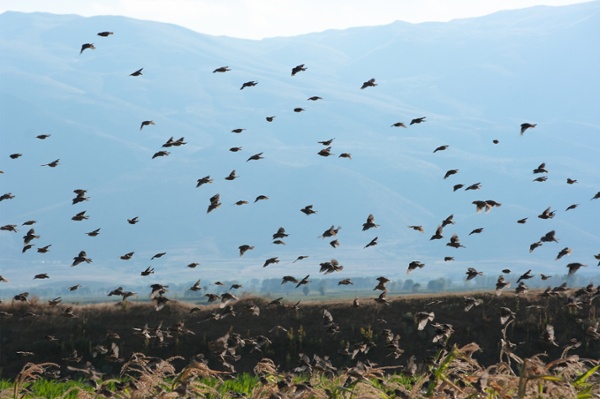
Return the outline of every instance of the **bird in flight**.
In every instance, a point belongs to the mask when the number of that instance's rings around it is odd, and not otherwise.
[[[96,49],[93,43],[84,43],[81,47],[80,54],[81,54],[87,49],[94,50]]]
[[[255,81],[250,81],[243,83],[243,84],[240,89],[241,90],[242,90],[247,87],[252,87],[257,85],[259,83]]]
[[[377,86],[377,83],[375,83],[375,78],[372,78],[367,81],[363,83],[361,89],[364,89],[368,87],[373,87]]]
[[[142,72],[143,68],[141,68],[139,69],[134,72],[129,75],[132,76],[136,77],[142,75]]]
[[[156,125],[154,124],[156,123],[151,120],[149,120],[141,122],[140,128],[140,132],[145,126],[154,125]]]
[[[227,66],[221,66],[223,67],[219,67],[214,70],[213,69],[213,73],[224,73],[232,70]]]
[[[306,71],[307,68],[304,65],[306,64],[300,64],[293,68],[292,67],[291,76],[295,76],[298,73],[304,71]]]
[[[521,124],[520,135],[523,135],[525,131],[531,128],[535,128],[537,125],[538,124],[527,123],[523,123]]]
[[[107,37],[114,34],[114,32],[106,31],[102,31],[104,32],[100,32],[96,35],[103,37]]]
[[[426,117],[418,117],[420,118],[415,118],[411,120],[410,125],[417,124],[419,124],[425,122]]]

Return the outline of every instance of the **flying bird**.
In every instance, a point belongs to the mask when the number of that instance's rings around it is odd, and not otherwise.
[[[300,211],[307,215],[309,215],[317,213],[317,211],[313,210],[313,205],[308,205],[301,209],[300,210]]]
[[[447,149],[448,147],[449,149],[449,145],[443,145],[438,147],[432,152],[435,153],[439,151],[443,151]]]
[[[221,66],[223,67],[219,67],[214,70],[213,69],[213,73],[223,73],[227,72],[231,70],[228,66]]]
[[[295,76],[298,73],[304,71],[306,71],[307,68],[304,65],[306,64],[302,64],[298,65],[293,68],[292,67],[291,76]]]
[[[525,131],[531,128],[535,128],[537,125],[538,124],[527,123],[523,123],[521,124],[520,135],[523,135]]]
[[[245,244],[240,246],[239,247],[239,256],[241,257],[249,250],[253,250],[254,248],[254,246],[250,246],[250,245]]]
[[[136,71],[130,74],[130,76],[132,76],[136,77],[142,75],[142,72],[143,68],[141,68]]]
[[[362,84],[361,89],[364,89],[368,87],[374,87],[378,85],[375,82],[375,78],[372,78]]]
[[[103,37],[107,37],[114,34],[114,32],[106,31],[101,32],[97,33],[97,35]]]
[[[415,118],[411,120],[410,125],[417,124],[419,124],[425,122],[426,117],[418,117],[420,118]]]
[[[241,90],[242,90],[247,87],[252,87],[257,85],[259,83],[255,81],[250,81],[243,83],[243,84],[240,89]]]
[[[81,54],[87,49],[94,50],[96,49],[93,43],[83,43],[81,47],[80,54]]]
[[[308,98],[307,101],[313,101],[322,100],[322,97],[318,96],[312,96]]]
[[[460,171],[457,169],[453,169],[449,170],[445,173],[444,178],[444,179],[448,178],[448,177],[458,173]]]
[[[263,155],[262,157],[263,152],[261,152],[256,154],[255,154],[251,156],[247,159],[247,162],[253,160],[257,160],[264,159]]]
[[[211,184],[213,183],[213,179],[210,178],[210,176],[206,176],[197,180],[196,188],[198,188],[205,184]]]
[[[145,120],[147,121],[142,121],[140,127],[140,131],[146,126],[152,125],[156,125],[154,124],[156,123],[151,120]]]
[[[59,165],[60,159],[57,159],[49,163],[41,165],[42,166],[47,166],[53,168],[57,167]]]

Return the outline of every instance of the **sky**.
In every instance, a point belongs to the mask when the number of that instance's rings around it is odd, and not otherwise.
[[[64,0],[0,0],[0,13],[7,11],[36,12],[46,12],[58,14],[76,14],[84,16],[117,15],[139,19],[173,23],[205,34],[250,39],[260,39],[279,36],[293,36],[333,29],[344,29],[352,27],[385,25],[398,20],[413,23],[449,20],[481,16],[503,10],[524,8],[539,5],[557,6],[586,2],[579,0],[425,0],[419,1],[405,0],[201,0]]]

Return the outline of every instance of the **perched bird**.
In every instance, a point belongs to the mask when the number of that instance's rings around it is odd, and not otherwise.
[[[425,122],[426,117],[418,117],[420,118],[415,118],[411,120],[410,125],[417,124],[419,124]]]
[[[151,120],[145,120],[147,121],[142,121],[140,127],[140,131],[146,126],[152,125],[156,125],[154,124],[156,123]]]
[[[252,87],[257,85],[259,83],[255,81],[250,81],[243,83],[243,84],[240,89],[241,90],[242,90],[247,87]]]
[[[523,135],[526,130],[531,128],[535,128],[537,125],[538,124],[527,123],[523,123],[521,124],[520,135]]]
[[[213,73],[223,73],[227,72],[231,70],[228,66],[221,66],[223,67],[219,67],[214,70],[213,69]]]
[[[292,67],[291,76],[295,76],[298,73],[302,71],[306,71],[307,68],[304,65],[306,64],[302,64],[298,65],[293,68]]]
[[[114,34],[113,32],[108,31],[105,31],[97,33],[97,35],[103,37],[107,37]]]
[[[132,76],[136,77],[142,75],[142,72],[143,68],[141,68],[139,69],[134,72],[129,75]]]
[[[96,49],[93,43],[83,43],[81,47],[80,54],[82,54],[84,50],[88,49],[93,50],[95,50]]]
[[[374,87],[378,85],[375,82],[375,78],[372,78],[362,84],[361,89],[364,89],[368,87]]]

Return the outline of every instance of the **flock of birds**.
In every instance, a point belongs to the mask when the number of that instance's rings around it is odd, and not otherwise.
[[[235,371],[232,361],[238,357],[236,351],[244,344],[259,350],[270,342],[264,335],[252,340],[230,333],[210,343],[211,349],[221,360],[221,367],[229,371]],[[208,303],[220,304],[207,314],[205,321],[222,319],[236,315],[235,301],[239,299],[234,293],[242,284],[231,284],[225,292],[218,294],[207,292],[205,296]],[[435,331],[433,343],[445,341],[454,331],[452,325],[433,322],[436,315],[428,310],[414,314],[417,330],[423,330],[430,323]],[[168,329],[143,327],[134,329],[134,334],[163,343],[174,336],[193,333],[181,323]],[[568,295],[567,306],[579,309],[590,304],[600,296],[600,288],[591,284]],[[154,283],[150,285],[150,297],[158,312],[168,303],[169,285]],[[300,365],[293,371],[304,372],[318,367],[328,371],[336,370],[330,362],[315,355],[312,360],[305,356],[300,359]],[[23,237],[22,253],[33,249],[41,236],[33,226],[37,220],[26,220],[20,225],[28,230]],[[390,306],[387,285],[391,280],[383,275],[375,279],[373,291],[379,292],[371,300],[384,306]],[[403,352],[399,345],[400,336],[384,329],[386,346],[396,360]],[[342,272],[344,268],[336,258],[319,262],[319,273],[326,275]],[[162,145],[163,149],[154,153],[152,158],[170,156],[169,148],[187,145],[184,137],[177,139],[171,137]],[[319,238],[329,241],[330,246],[335,249],[339,246],[338,236],[341,226],[332,225],[324,230]],[[361,342],[351,346],[349,340],[341,352],[352,358],[369,350],[369,343]],[[121,361],[117,345],[113,343],[110,347],[94,346],[94,357],[100,353],[115,361]],[[324,330],[330,334],[337,334],[341,328],[326,308],[323,312]],[[503,205],[495,200],[474,200],[473,204],[477,213],[490,211]],[[292,284],[297,288],[310,284],[310,273],[302,277],[283,275],[281,284]],[[455,224],[454,215],[449,215],[438,226],[429,240],[443,240],[446,226]],[[550,230],[531,245],[530,252],[547,243],[558,242],[555,230]],[[529,270],[518,277],[515,292],[520,295],[528,290],[526,281],[536,276]],[[72,205],[85,204],[90,198],[86,189],[76,187],[73,191]],[[496,295],[512,285],[506,276],[513,272],[504,268],[496,283]],[[106,295],[120,297],[122,303],[138,294],[119,286]],[[84,249],[73,255],[71,267],[93,263]],[[218,193],[210,196],[205,213],[217,211],[222,206],[221,197]],[[272,244],[284,245],[289,235],[283,226],[272,234]],[[321,157],[332,157],[332,139],[317,142],[323,146],[315,153]],[[546,297],[562,295],[571,290],[565,283],[557,287],[549,288],[541,295]],[[551,346],[558,346],[554,338],[554,327],[549,323],[540,338]],[[390,126],[403,128],[428,122],[426,116],[418,116],[407,122],[397,122]],[[500,312],[501,324],[507,327],[515,318],[515,312],[503,307]],[[545,182],[548,172],[543,163],[533,170],[536,182]],[[362,231],[370,231],[379,227],[373,214],[369,214],[362,226]],[[446,246],[456,249],[465,248],[456,232],[448,238]],[[267,305],[298,310],[300,302],[288,306],[280,296]],[[465,299],[465,312],[480,305],[483,301],[468,295]],[[457,183],[452,190],[476,191],[482,187],[479,182],[466,186]],[[18,224],[4,224],[0,229],[7,234],[18,233],[21,228]],[[243,311],[256,316],[260,315],[260,308],[251,302],[244,305]],[[196,179],[196,189],[213,183],[214,178],[209,175]],[[470,266],[465,273],[465,280],[473,280],[483,273]],[[27,303],[31,294],[26,291],[14,295],[11,301]],[[423,262],[415,260],[408,264],[406,274],[425,267]],[[566,265],[569,276],[587,264],[572,262]],[[556,211],[549,207],[537,216],[545,220],[554,218]],[[597,323],[586,331],[587,336],[597,340],[600,336]],[[85,209],[76,213],[71,219],[78,222],[90,219]],[[66,306],[61,314],[68,318],[78,318],[73,306]],[[298,210],[309,217],[317,212],[311,203]],[[377,87],[376,79],[369,79],[357,88],[361,90]],[[301,64],[291,68],[291,77],[308,70],[307,66]],[[240,258],[253,249],[253,245],[243,244],[238,247]],[[520,135],[536,127],[536,123],[523,123],[520,127]],[[268,257],[262,266],[266,267],[280,263],[279,257]],[[96,49],[95,43],[83,43],[79,54]],[[246,90],[258,85],[257,80],[243,82],[239,90]],[[204,289],[199,279],[188,288],[193,292],[200,292]],[[563,247],[558,253],[556,259],[571,255],[571,247]],[[263,151],[249,156],[246,162],[264,160]],[[47,244],[34,249],[42,255],[50,251],[52,244]],[[61,167],[60,158],[40,166],[51,168]],[[0,196],[0,202],[12,201],[16,196],[9,192]],[[144,277],[154,275],[154,267],[150,266],[139,272]],[[139,127],[140,131],[156,124],[151,120],[143,120]],[[228,65],[215,68],[213,73],[227,73],[232,70]],[[61,306],[62,298],[58,297],[47,301],[51,307]],[[364,245],[365,249],[376,246],[380,237],[376,236]],[[127,261],[134,257],[135,250],[120,255],[120,260]],[[341,278],[337,283],[341,286],[353,285],[351,278]],[[85,233],[91,238],[101,235],[101,227]],[[223,179],[233,182],[238,176],[235,169]],[[425,234],[423,225],[411,225],[407,228]],[[450,169],[442,177],[447,179],[458,173],[458,169]],[[130,74],[131,78],[142,76],[144,68],[139,68]],[[51,273],[38,273],[33,279],[49,279]],[[127,223],[133,226],[139,222],[139,216],[128,218]],[[448,150],[449,144],[434,148],[433,153]],[[36,138],[40,140],[51,140],[51,134],[40,134]],[[156,252],[151,261],[165,256],[167,252]],[[352,160],[352,154],[344,152],[337,157]],[[253,202],[269,200],[266,195],[258,195]],[[98,32],[99,37],[112,37],[113,32]],[[468,235],[481,234],[485,228],[476,228]],[[186,266],[192,270],[199,266],[199,262],[191,262]],[[301,254],[293,262],[305,260],[310,255]],[[352,307],[361,307],[360,299],[355,297]],[[21,157],[22,153],[12,153],[9,158],[15,160]],[[276,115],[265,116],[267,123],[274,122]],[[230,131],[235,134],[242,134],[245,128],[237,128]],[[69,286],[69,291],[77,291],[83,284]],[[510,342],[505,340],[503,350],[511,351]],[[71,368],[89,374],[94,366],[84,369]],[[80,363],[82,357],[75,352],[71,357]],[[308,101],[321,101],[321,96],[311,96]],[[7,318],[13,315],[3,310],[0,317]],[[242,147],[231,147],[230,152],[240,152]],[[234,205],[246,205],[249,201],[239,200]],[[9,283],[7,276],[0,276],[0,282]],[[593,255],[600,267],[600,253]],[[566,184],[576,184],[577,180],[569,178]],[[526,217],[515,222],[522,224],[528,222]],[[547,280],[551,276],[540,274],[541,280]],[[215,285],[225,287],[225,283],[216,280]],[[292,110],[297,113],[305,111],[299,107]],[[600,191],[590,198],[600,199]],[[193,307],[190,312],[200,311],[201,307]],[[444,261],[452,261],[455,257],[447,256]],[[578,205],[574,204],[566,210],[572,210]],[[286,330],[279,325],[278,330]],[[30,355],[23,351],[22,356]]]
[[[23,237],[23,253],[32,249],[40,236],[32,226],[37,220],[28,220],[21,224],[30,228]],[[170,156],[169,148],[182,146],[187,144],[184,137],[177,139],[171,137],[161,146],[164,148],[153,154],[152,158]],[[337,236],[341,226],[336,227],[333,225],[322,233],[321,238],[330,240],[329,245],[335,249],[340,245]],[[493,200],[474,200],[475,212],[489,212],[502,204]],[[320,263],[320,273],[327,274],[341,271],[344,267],[335,259]],[[530,245],[530,253],[545,243],[558,242],[553,229]],[[444,238],[444,227],[455,223],[453,219],[454,215],[450,215],[439,224],[430,240],[439,240]],[[73,190],[72,204],[76,205],[90,200],[86,189],[77,188]],[[323,146],[317,153],[321,157],[330,157],[334,138],[317,142]],[[304,279],[285,275],[282,280],[282,284],[293,282],[297,288],[310,282],[308,274]],[[72,266],[93,262],[84,249],[73,257]],[[210,197],[206,212],[211,213],[222,205],[220,194],[218,193]],[[534,178],[535,182],[546,182],[548,171],[544,162],[532,171],[542,176]],[[273,235],[273,244],[285,245],[284,239],[289,236],[281,226]],[[518,286],[515,290],[519,293],[526,291],[527,287],[523,281],[532,277],[530,269],[517,280]],[[458,235],[454,232],[445,245],[457,249],[466,247],[461,243]],[[454,184],[453,190],[475,191],[481,189],[481,181],[465,187],[461,184]],[[382,289],[383,293],[374,300],[385,303],[385,282],[389,279],[381,277],[375,290]],[[375,223],[375,216],[370,214],[362,227],[363,232],[380,226]],[[213,183],[214,179],[209,175],[197,179],[196,188]],[[553,219],[556,211],[549,207],[537,216],[541,219]],[[408,264],[407,274],[426,265],[416,259]],[[504,274],[499,276],[497,284],[497,292],[504,288],[510,287],[510,282],[505,280]],[[579,262],[572,262],[567,265],[569,276],[585,265]],[[84,210],[75,214],[71,219],[75,221],[88,221],[89,217]],[[466,273],[467,281],[483,274],[470,266]],[[520,125],[520,136],[528,130],[535,128],[538,124],[525,122]],[[18,233],[18,224],[7,224],[0,227],[2,231]],[[303,63],[290,69],[292,77],[308,69]],[[360,86],[361,90],[378,86],[375,79],[371,78]],[[246,252],[254,249],[254,245],[242,244],[239,248],[239,257],[243,256]],[[95,43],[83,43],[79,54],[96,49]],[[408,126],[423,124],[427,121],[425,116],[412,118]],[[311,204],[299,210],[307,216],[317,213]],[[159,285],[164,288],[157,291],[153,290],[151,297],[156,300],[156,292],[160,292],[161,304],[165,301],[163,295],[167,292],[166,287]],[[557,260],[572,253],[571,247],[564,247],[557,255]],[[262,151],[249,157],[246,162],[264,160]],[[0,202],[12,200],[16,197],[11,192],[0,195]],[[140,125],[140,131],[155,124],[154,120],[143,120]],[[60,167],[60,158],[40,166],[54,168]],[[38,253],[44,254],[50,251],[52,243],[36,248]],[[222,66],[211,71],[215,73],[226,73],[231,71],[230,66]],[[241,90],[256,86],[258,82],[254,80],[242,83]],[[141,277],[154,274],[154,268],[150,266],[140,272]],[[263,267],[278,263],[279,257],[270,257],[264,263]],[[449,169],[442,178],[447,179],[458,173],[459,169]],[[234,181],[238,176],[235,168],[224,180]],[[377,246],[379,237],[374,237],[363,248]],[[86,233],[90,238],[100,235],[100,227]],[[14,295],[14,300],[27,299],[28,291]],[[424,234],[425,229],[420,225],[412,225],[407,227]],[[143,75],[143,68],[139,68],[130,74],[131,78]],[[134,255],[133,251],[120,256],[120,260],[130,260]],[[447,150],[450,145],[442,145],[434,148],[433,153]],[[50,279],[49,273],[39,273],[33,279]],[[346,278],[339,280],[339,285],[352,285],[351,279]],[[40,134],[35,137],[40,140],[50,139],[51,134]],[[352,159],[352,154],[345,152],[338,155],[339,158]],[[126,221],[132,225],[138,223],[140,217],[136,216]],[[114,34],[109,31],[103,31],[97,35],[106,38]],[[120,289],[124,299],[136,294]],[[483,233],[483,227],[471,230],[470,235]],[[390,126],[408,128],[404,122],[396,122]],[[270,199],[265,195],[258,195],[253,202]],[[246,128],[237,128],[230,131],[236,134],[242,134]],[[14,160],[21,157],[22,153],[13,153],[8,156]],[[311,96],[307,100],[314,101],[322,100],[321,96]],[[243,147],[231,147],[230,152],[240,152]],[[577,179],[567,178],[567,184],[577,184]],[[199,262],[191,262],[187,266],[192,269],[198,266]],[[240,200],[234,203],[239,206],[249,203],[245,200]],[[267,122],[273,122],[276,116],[272,115],[265,118]],[[308,255],[300,255],[293,262],[308,258]],[[162,257],[166,252],[153,255],[152,260]],[[189,290],[198,291],[199,280]],[[77,290],[82,284],[78,284],[68,288],[72,291]],[[527,223],[527,217],[516,221],[521,224]],[[0,282],[8,282],[8,278],[0,275]],[[293,112],[303,112],[305,108],[297,107]],[[207,294],[208,300],[215,300],[214,294]],[[447,256],[443,261],[452,261],[455,257]],[[575,209],[578,205],[573,204],[565,210]],[[600,191],[591,198],[600,199]],[[545,280],[550,277],[541,273],[541,279]],[[503,273],[507,275],[511,271],[504,268]],[[600,253],[593,256],[600,261]],[[498,140],[493,140],[494,144],[499,144]]]

